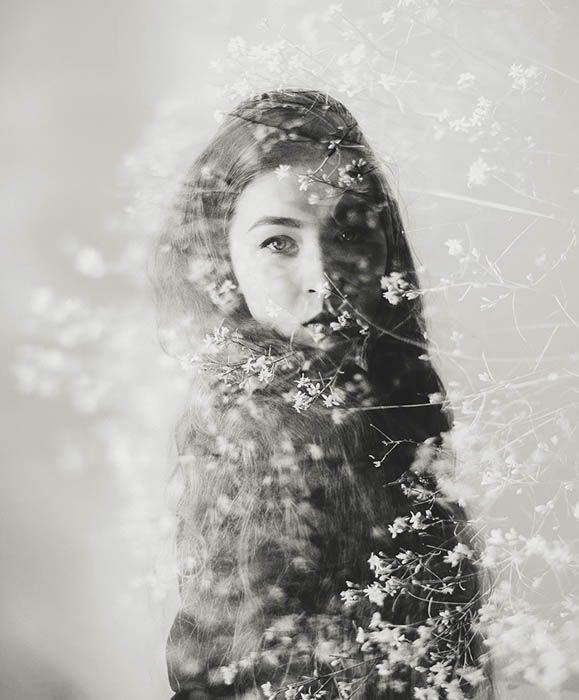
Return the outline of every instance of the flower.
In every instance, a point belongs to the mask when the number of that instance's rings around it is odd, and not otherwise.
[[[328,298],[331,294],[331,288],[329,283],[326,279],[324,282],[320,282],[314,289],[314,291],[320,299],[324,299]]]
[[[457,670],[457,673],[472,686],[480,685],[485,679],[484,671],[480,668],[467,666],[467,667]]]
[[[432,687],[414,687],[414,696],[415,700],[439,700],[440,695],[437,689]]]
[[[262,367],[259,372],[258,376],[258,380],[263,383],[268,383],[273,378],[274,374],[272,367]]]
[[[467,187],[470,188],[474,185],[484,186],[487,183],[487,174],[493,170],[484,159],[480,156],[470,165],[467,180]]]
[[[210,351],[215,351],[220,348],[223,347],[230,338],[230,329],[225,326],[220,326],[211,333],[206,335],[204,341],[205,347]]]
[[[293,405],[294,409],[299,413],[305,410],[310,406],[313,401],[313,397],[301,391],[298,391],[295,395]]]
[[[537,81],[540,76],[540,73],[538,67],[534,65],[530,65],[525,68],[520,64],[512,64],[509,71],[508,76],[512,78],[512,85],[513,89],[525,92],[530,87],[532,83]]]
[[[321,390],[321,385],[318,383],[310,380],[310,382],[306,388],[307,392],[310,396],[315,397],[319,395]]]
[[[367,164],[363,158],[357,160],[353,159],[351,163],[338,169],[338,186],[346,188],[351,187],[356,184],[359,184],[363,182],[363,170],[365,165]]]
[[[346,607],[350,607],[356,604],[359,600],[360,596],[360,592],[356,589],[350,588],[340,593],[340,596]]]
[[[462,543],[458,543],[453,549],[446,554],[444,558],[444,562],[449,563],[453,567],[457,567],[460,561],[464,559],[471,559],[473,555],[472,550],[466,545]]]
[[[221,667],[220,670],[222,675],[223,681],[225,685],[232,685],[234,681],[237,674],[237,664],[232,664],[230,665]]]
[[[323,405],[328,408],[332,408],[333,406],[337,406],[343,404],[343,400],[341,396],[330,387],[329,394],[322,394]]]
[[[380,286],[384,291],[383,296],[391,305],[396,305],[403,299],[413,299],[418,296],[418,292],[410,287],[410,283],[404,279],[402,273],[394,271],[389,274],[384,276],[380,279]]]
[[[392,538],[394,538],[398,535],[409,529],[408,518],[402,516],[398,516],[393,522],[392,524],[388,525],[388,529],[391,534]]]
[[[298,174],[299,191],[307,191],[311,183],[314,182],[313,173],[312,169],[308,169],[305,174]]]
[[[415,554],[411,551],[410,550],[406,550],[397,554],[396,553],[396,558],[399,559],[402,564],[406,564],[413,560],[415,558]]]
[[[278,180],[283,180],[289,176],[291,170],[291,166],[286,164],[280,164],[274,171]]]
[[[312,443],[306,446],[309,453],[313,460],[319,460],[323,459],[324,455],[324,450],[320,445]]]
[[[466,72],[460,74],[457,81],[457,87],[460,89],[467,89],[473,87],[476,79],[474,75],[470,72]]]
[[[463,242],[459,239],[449,239],[444,243],[448,248],[449,255],[453,256],[457,256],[463,253]]]
[[[427,525],[423,521],[424,516],[422,512],[418,511],[419,512],[411,513],[409,524],[412,529],[418,530],[422,530],[426,529]]]
[[[384,603],[384,601],[387,596],[383,588],[376,583],[372,583],[372,584],[364,589],[367,597],[370,601],[381,607]]]
[[[270,681],[267,682],[261,685],[261,689],[265,696],[267,698],[272,697],[273,693],[272,685]]]
[[[346,310],[342,312],[342,314],[338,316],[337,322],[332,322],[329,326],[334,330],[339,330],[347,326],[349,321],[351,320],[351,314]]]
[[[266,315],[270,318],[278,318],[279,314],[283,309],[269,298],[266,302],[265,311]]]

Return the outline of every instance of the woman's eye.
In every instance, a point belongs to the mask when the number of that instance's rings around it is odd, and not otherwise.
[[[359,243],[362,239],[362,232],[357,229],[344,229],[339,234],[339,239],[344,242],[349,243]]]
[[[268,249],[275,253],[280,253],[290,255],[296,253],[298,248],[297,244],[294,239],[288,236],[277,236],[269,238],[262,243],[260,247]]]

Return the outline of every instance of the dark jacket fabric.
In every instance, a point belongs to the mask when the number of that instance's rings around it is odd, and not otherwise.
[[[340,593],[353,584],[363,588],[375,580],[367,560],[374,553],[384,552],[392,556],[404,551],[450,550],[459,542],[463,512],[439,496],[432,470],[411,471],[418,443],[428,437],[414,426],[427,423],[414,413],[411,421],[392,411],[351,410],[353,403],[337,409],[316,405],[298,414],[287,400],[280,400],[275,388],[246,394],[215,384],[208,409],[185,417],[178,437],[183,491],[179,506],[177,545],[181,604],[167,641],[167,662],[174,700],[265,697],[269,689],[297,688],[305,697],[323,689],[326,698],[339,697],[340,679],[368,678],[358,683],[355,698],[414,698],[410,682],[404,690],[381,689],[368,657],[361,654],[358,628],[366,628],[376,610],[393,624],[409,625],[438,614],[432,602],[401,598],[385,599],[379,607],[367,599],[355,606],[345,606]],[[414,531],[394,534],[388,528],[396,518],[427,511],[440,523],[424,538]],[[365,381],[364,370],[353,366],[340,377],[346,390]],[[456,592],[454,599],[469,600],[478,593],[474,574],[469,586]],[[354,391],[356,408],[367,401],[368,391]],[[384,397],[372,398],[377,405]]]

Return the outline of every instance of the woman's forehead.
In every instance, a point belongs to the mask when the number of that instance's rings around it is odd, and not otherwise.
[[[236,208],[236,215],[244,218],[269,214],[281,215],[290,212],[298,212],[306,216],[316,218],[336,217],[354,219],[366,213],[373,208],[367,196],[363,196],[354,190],[343,187],[336,182],[327,182],[322,179],[322,170],[316,172],[309,163],[287,166],[282,165],[275,169],[258,175],[244,190],[240,196]]]

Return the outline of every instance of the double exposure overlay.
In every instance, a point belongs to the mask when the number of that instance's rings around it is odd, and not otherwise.
[[[99,223],[90,163],[71,169],[63,210],[75,211],[73,224],[42,222],[58,241],[35,255],[34,282],[25,313],[17,314],[17,347],[10,361],[12,380],[26,413],[28,464],[9,473],[5,531],[22,533],[24,544],[6,547],[17,573],[6,578],[5,626],[14,665],[56,697],[196,698],[357,699],[568,698],[579,692],[577,568],[578,476],[576,450],[578,360],[576,290],[579,139],[573,118],[579,103],[575,40],[576,11],[570,3],[427,0],[256,3],[216,8],[209,21],[180,6],[174,17],[151,12],[147,70],[157,80],[140,123],[119,148],[115,197]],[[36,494],[30,517],[20,506]],[[23,210],[35,202],[26,189]]]

